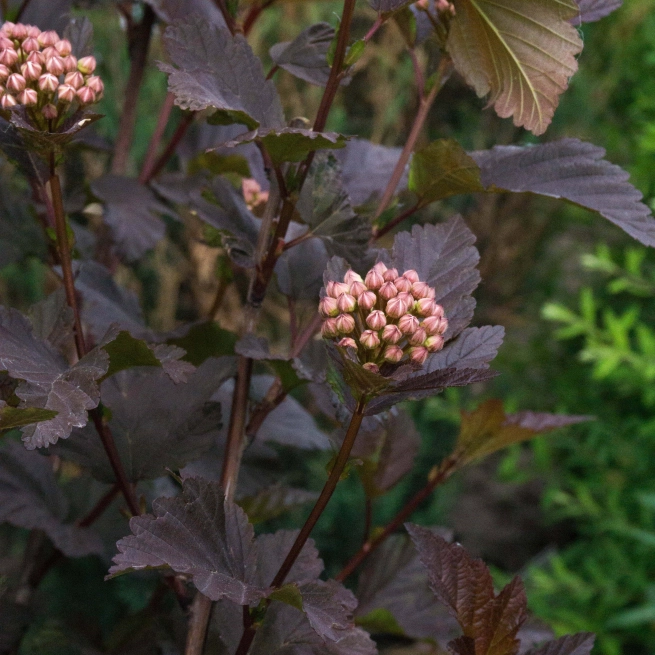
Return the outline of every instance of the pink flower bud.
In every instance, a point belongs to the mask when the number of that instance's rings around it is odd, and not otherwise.
[[[410,345],[414,346],[418,346],[423,345],[427,337],[425,329],[419,327],[413,334],[409,336],[408,341]]]
[[[386,265],[382,262],[380,261],[375,264],[372,270],[376,271],[380,276],[383,276],[386,271],[388,270]]]
[[[366,276],[365,280],[365,284],[368,289],[374,290],[378,290],[383,285],[384,281],[382,275],[374,268],[369,271]]]
[[[410,293],[404,292],[400,292],[397,297],[400,300],[404,303],[405,308],[405,312],[409,312],[412,307],[414,303],[414,300]]]
[[[69,73],[77,71],[77,58],[72,55],[69,55],[63,58],[64,66],[64,72]]]
[[[441,318],[444,316],[444,310],[442,306],[438,304],[435,303],[433,310],[431,315],[436,317]]]
[[[54,43],[54,46],[60,56],[65,57],[71,54],[72,50],[72,46],[69,40],[65,39],[62,39]]]
[[[351,285],[355,282],[363,282],[362,277],[351,269],[349,269],[344,276],[344,283]]]
[[[16,24],[10,21],[5,21],[0,28],[1,32],[9,37],[13,36],[13,30]]]
[[[4,109],[8,109],[17,105],[16,99],[10,93],[4,93],[0,99],[0,106]]]
[[[374,330],[380,330],[386,326],[386,315],[381,310],[375,310],[370,313],[366,319],[366,323],[368,327]]]
[[[409,354],[411,361],[417,364],[422,365],[428,357],[428,351],[424,346],[420,346],[410,348]]]
[[[326,286],[326,291],[327,295],[336,299],[341,295],[349,292],[349,287],[346,283],[335,282],[329,281]]]
[[[27,26],[21,23],[19,23],[14,25],[13,29],[12,38],[16,39],[21,40],[27,37]]]
[[[411,292],[414,298],[418,300],[418,299],[430,297],[429,296],[430,289],[429,285],[424,282],[419,281],[412,284]]]
[[[352,332],[355,328],[355,320],[351,315],[347,314],[341,314],[335,318],[337,330],[341,334],[348,334]]]
[[[55,49],[54,47],[47,47],[43,50],[42,50],[40,54],[44,57],[46,61],[52,57],[59,57],[59,55]]]
[[[402,359],[403,355],[403,351],[400,347],[393,345],[389,345],[385,350],[383,356],[385,360],[389,362],[396,363]]]
[[[419,277],[418,272],[412,269],[409,269],[403,273],[403,277],[407,279],[413,284],[419,282]]]
[[[58,114],[56,106],[52,103],[48,103],[42,108],[41,112],[44,117],[48,120],[53,120],[57,118]]]
[[[406,305],[400,297],[396,297],[390,299],[387,303],[385,310],[388,316],[392,318],[399,318],[406,313]]]
[[[393,283],[394,282],[385,282],[380,288],[378,292],[381,298],[385,300],[390,300],[398,295],[398,291]]]
[[[368,290],[367,289],[364,283],[360,281],[354,281],[350,286],[350,293],[353,297],[357,298],[363,293]]]
[[[63,82],[71,86],[77,90],[84,85],[84,77],[80,72],[76,71],[75,72],[67,73]]]
[[[36,38],[40,37],[41,31],[37,26],[29,25],[27,27],[27,33],[28,37]]]
[[[55,45],[59,40],[58,34],[54,31],[50,30],[50,31],[41,32],[37,39],[39,43],[42,47],[51,47]]]
[[[357,349],[357,344],[354,339],[347,337],[346,338],[342,338],[337,344],[339,347],[344,348],[350,348]]]
[[[46,60],[44,56],[43,56],[41,52],[35,52],[30,53],[27,58],[26,62],[32,62],[41,65],[42,67],[45,66],[45,62]]]
[[[368,362],[363,365],[363,368],[368,371],[374,373],[379,373],[379,366],[376,364],[372,362]]]
[[[5,36],[4,34],[0,34],[0,50],[3,50],[7,48],[12,48],[13,50],[13,41]]]
[[[96,95],[94,91],[88,87],[83,87],[77,91],[77,96],[79,100],[82,105],[86,105],[93,104],[96,100]]]
[[[10,71],[7,67],[7,66],[0,64],[0,82],[4,82],[8,77],[10,75]]]
[[[36,90],[29,88],[27,88],[20,93],[17,98],[19,104],[27,106],[35,106],[38,102],[38,96]]]
[[[64,61],[61,57],[57,56],[50,56],[46,61],[46,67],[47,71],[55,75],[59,76],[65,72],[65,68]]]
[[[396,344],[402,339],[403,335],[401,331],[398,326],[390,324],[385,326],[382,332],[382,340],[388,343]]]
[[[443,336],[438,335],[428,337],[424,343],[424,345],[430,353],[437,352],[443,348],[444,342]]]
[[[6,82],[6,86],[8,90],[16,93],[20,92],[25,89],[26,85],[26,81],[24,77],[17,73],[15,73],[10,75]]]
[[[40,50],[40,46],[36,38],[28,37],[22,41],[21,47],[24,53],[29,53]]]
[[[423,327],[428,335],[433,335],[438,334],[441,319],[436,316],[430,316],[421,321],[421,327]]]
[[[18,53],[12,48],[4,48],[0,53],[0,64],[7,65],[5,66],[11,67],[15,65],[19,58]]]
[[[403,292],[408,292],[411,290],[412,284],[407,278],[402,277],[398,277],[394,282],[394,284],[398,290],[398,291]]]
[[[358,296],[358,304],[360,308],[367,311],[372,309],[376,305],[377,299],[376,294],[372,291],[367,291]]]
[[[355,298],[349,294],[345,293],[341,294],[337,300],[337,304],[339,311],[346,313],[351,312],[355,310],[357,306],[357,302]]]
[[[336,317],[339,313],[336,299],[326,296],[320,300],[319,305],[319,311],[322,316],[326,318],[329,317]]]
[[[38,86],[41,91],[50,93],[54,93],[57,89],[59,85],[59,81],[58,78],[50,73],[47,73],[40,76],[38,82]]]
[[[91,56],[79,58],[77,65],[78,69],[82,74],[89,75],[95,71],[97,63],[95,57]]]
[[[447,331],[448,327],[448,320],[444,317],[443,317],[439,319],[439,326],[437,332],[440,335],[442,335]]]
[[[373,349],[377,348],[380,344],[380,340],[376,332],[372,330],[364,330],[361,335],[359,340],[362,345],[367,349]]]
[[[99,76],[91,76],[86,80],[86,85],[93,90],[96,94],[96,100],[100,100],[104,93],[104,84]],[[265,200],[264,195],[265,193],[267,198],[268,192],[262,192],[261,197],[263,202]]]
[[[431,316],[435,306],[435,302],[430,298],[423,298],[415,302],[416,312],[421,316]]]
[[[21,71],[26,81],[34,81],[38,79],[42,72],[42,68],[39,63],[31,62],[27,62],[21,66]]]
[[[383,277],[384,280],[388,282],[393,282],[398,277],[398,273],[397,269],[393,268],[392,269],[388,269],[384,272]]]
[[[321,327],[321,334],[323,338],[333,338],[338,336],[338,332],[335,319],[331,318],[327,318],[323,323]]]
[[[58,101],[69,104],[75,100],[76,96],[76,92],[74,88],[68,85],[60,85],[57,90]]]
[[[414,316],[410,314],[405,314],[400,317],[398,323],[398,327],[402,334],[410,335],[416,332],[419,327],[419,323],[418,319]]]

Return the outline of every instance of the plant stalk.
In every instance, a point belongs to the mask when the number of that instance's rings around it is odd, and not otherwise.
[[[146,184],[152,177],[152,170],[154,169],[157,159],[157,151],[167,125],[174,104],[175,96],[169,92],[166,97],[159,114],[157,124],[151,138],[143,165],[139,180],[140,184]]]
[[[176,149],[196,116],[196,112],[187,112],[182,118],[171,138],[164,150],[148,172],[148,175],[143,177],[143,183],[146,184],[156,177],[165,167],[168,162],[174,154]]]

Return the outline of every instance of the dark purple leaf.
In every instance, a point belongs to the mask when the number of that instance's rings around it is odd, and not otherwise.
[[[73,344],[73,327],[74,317],[73,310],[67,305],[65,289],[61,287],[44,299],[30,308],[30,320],[33,329],[33,333],[36,338],[47,342],[56,350],[61,352]]]
[[[28,449],[48,446],[68,437],[73,427],[83,427],[88,421],[87,411],[96,407],[99,399],[98,381],[107,371],[109,359],[104,350],[94,349],[72,367],[47,342],[37,339],[33,334],[30,322],[16,310],[0,308],[0,370],[4,370],[13,378],[21,381],[16,390],[16,395],[23,401],[21,406],[49,409],[57,412],[57,416],[47,421],[23,428],[23,440]]]
[[[357,605],[357,601],[352,593],[341,584],[334,580],[324,581],[317,580],[300,585],[299,589],[302,599],[303,611],[307,617],[311,626],[323,639],[338,643],[347,631],[354,628],[352,617],[353,612]]]
[[[30,0],[21,16],[21,22],[25,24],[32,24],[37,26],[43,30],[54,30],[62,34],[68,22],[72,4],[71,0]]]
[[[235,373],[233,358],[207,359],[191,376],[187,383],[175,384],[162,369],[147,368],[125,370],[104,381],[101,386],[101,400],[111,411],[109,424],[128,478],[132,482],[155,478],[164,474],[166,468],[177,469],[206,452],[214,443],[222,423],[220,404],[209,400],[225,379]],[[101,443],[92,427],[88,426],[83,430],[77,430],[65,444],[61,444],[57,452],[63,457],[87,467],[98,480],[112,482],[114,476]]]
[[[608,15],[622,6],[623,0],[576,0],[580,11],[580,15],[572,23],[576,25],[589,22],[595,22]]]
[[[57,482],[50,457],[27,451],[15,442],[7,442],[0,449],[0,523],[7,523],[27,529],[43,530],[48,536],[56,547],[69,557],[79,557],[102,552],[102,544],[97,535],[88,529],[80,528],[70,523],[65,523],[69,510],[67,501]]]
[[[531,649],[523,655],[590,655],[595,641],[595,637],[594,633],[582,632],[572,635],[568,635],[552,641],[548,642],[540,647]]]
[[[165,206],[158,202],[153,192],[133,178],[111,175],[106,175],[91,183],[92,192],[105,204],[104,221],[110,228],[119,253],[131,261],[137,260],[156,245],[165,236],[165,222],[153,212],[172,214]]]
[[[237,505],[225,500],[223,491],[219,484],[208,482],[199,478],[191,478],[184,481],[182,495],[174,498],[159,498],[153,502],[154,516],[146,515],[132,518],[129,525],[133,533],[117,542],[119,552],[114,558],[114,564],[109,571],[109,578],[128,571],[168,567],[177,573],[191,576],[197,589],[213,600],[227,599],[241,605],[255,603],[266,595],[266,591],[255,584],[257,554],[254,545],[254,532],[244,512]]]
[[[490,361],[494,359],[499,348],[502,344],[505,332],[503,326],[486,326],[479,328],[468,328],[463,331],[454,339],[448,342],[442,350],[430,356],[423,367],[427,373],[446,368],[460,369],[464,368],[487,369]]]
[[[325,245],[321,239],[308,239],[285,251],[277,261],[275,271],[279,288],[282,293],[294,299],[307,299],[318,300],[319,292],[323,284],[323,273],[326,268],[329,258]]]
[[[93,27],[91,21],[85,16],[81,17],[77,16],[71,18],[63,33],[63,37],[67,39],[71,42],[72,52],[78,59],[84,57],[93,55]]]
[[[293,75],[310,83],[325,87],[330,73],[330,68],[327,62],[327,54],[331,43],[335,36],[335,29],[327,23],[322,22],[310,26],[304,30],[291,42],[278,43],[270,48],[269,53],[276,65],[284,69]]]
[[[393,12],[399,9],[408,4],[412,0],[368,0],[370,5],[373,9],[382,13]]]
[[[22,174],[26,176],[28,180],[33,180],[44,183],[48,176],[48,173],[44,161],[34,153],[27,149],[23,138],[16,127],[0,116],[0,149],[11,162],[15,163]],[[8,200],[3,192],[2,197],[5,203]]]
[[[303,489],[288,487],[277,483],[262,490],[255,495],[239,498],[239,504],[246,513],[253,524],[277,518],[286,512],[316,501],[318,494]]]
[[[164,35],[164,43],[172,65],[160,64],[160,69],[169,74],[169,90],[176,95],[176,104],[184,109],[197,111],[211,108],[215,109],[215,119],[222,124],[242,123],[253,129],[260,126],[266,128],[284,128],[284,116],[274,83],[266,80],[260,60],[253,53],[245,38],[241,35],[233,36],[226,30],[211,24],[196,15],[191,17],[185,22],[168,27]]]
[[[629,181],[629,174],[617,166],[605,160],[605,149],[574,139],[563,139],[555,142],[526,147],[512,146],[497,146],[490,150],[469,153],[480,167],[482,184],[492,190],[526,192],[567,200],[588,209],[596,211],[645,245],[655,246],[655,221],[648,207],[641,201],[642,195]]]
[[[235,353],[239,354],[245,357],[256,360],[270,360],[274,359],[283,360],[288,359],[281,355],[275,355],[271,354],[268,342],[265,338],[257,337],[252,334],[246,334],[235,344]]]
[[[162,21],[173,24],[186,19],[193,14],[199,18],[210,23],[221,27],[225,27],[225,22],[221,13],[218,7],[215,3],[209,3],[204,0],[186,0],[182,3],[177,0],[146,0],[149,5],[151,5],[157,15]]]
[[[581,415],[561,415],[546,413],[527,411],[524,411],[513,414],[507,415],[505,425],[514,425],[541,433],[546,432],[563,427],[593,420],[596,417]]]
[[[467,636],[461,636],[449,642],[448,647],[449,651],[455,655],[477,655],[476,651],[475,640]]]

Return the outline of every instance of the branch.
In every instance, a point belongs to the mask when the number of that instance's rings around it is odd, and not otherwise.
[[[233,36],[237,30],[237,26],[235,21],[233,17],[230,13],[224,0],[214,0],[214,3],[220,11],[222,15],[227,27]]]
[[[152,30],[156,17],[154,11],[150,5],[145,5],[143,17],[139,24],[128,29],[128,46],[131,62],[129,77],[125,91],[125,96],[113,158],[111,172],[116,175],[121,175],[125,173],[132,143],[137,111],[137,105],[140,88],[143,80]]]
[[[368,539],[335,578],[338,581],[342,582],[353,573],[356,568],[408,519],[424,500],[430,496],[436,487],[446,481],[455,470],[457,462],[452,459],[446,459],[438,469],[430,476],[425,486],[411,498],[392,520],[374,539]]]
[[[250,9],[244,21],[243,26],[243,32],[246,37],[250,32],[255,23],[263,11],[272,5],[276,0],[265,0],[261,5],[255,6]]]
[[[174,104],[175,96],[169,92],[166,97],[159,114],[157,124],[151,138],[139,178],[140,184],[146,184],[152,177],[152,172],[155,168],[156,162],[157,151],[168,122]]]
[[[146,184],[160,173],[174,154],[177,147],[196,116],[196,112],[187,112],[181,119],[175,131],[165,149],[154,164],[152,168],[144,178],[142,183]]]
[[[31,1],[32,0],[23,0],[17,12],[15,17],[14,22],[19,23],[24,13]]]
[[[415,204],[402,212],[380,228],[375,230],[371,240],[373,241],[382,237],[407,218],[414,214],[419,209],[418,204]]]

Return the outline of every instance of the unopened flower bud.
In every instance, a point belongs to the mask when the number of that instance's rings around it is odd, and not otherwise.
[[[76,94],[81,104],[84,105],[93,104],[96,100],[96,95],[94,91],[88,87],[83,87],[78,90]]]
[[[327,318],[323,323],[321,327],[321,333],[322,337],[327,338],[333,338],[338,336],[338,332],[336,324],[336,320],[332,318]]]
[[[379,366],[376,364],[372,362],[368,362],[363,365],[363,368],[368,371],[374,373],[379,373]]]
[[[381,274],[373,268],[369,271],[366,276],[365,280],[365,284],[368,289],[374,290],[378,290],[384,284],[384,280]]]
[[[387,303],[385,310],[388,316],[392,318],[400,318],[406,312],[407,308],[405,303],[400,297],[396,297],[390,299]]]
[[[436,317],[443,318],[444,316],[444,310],[442,306],[438,304],[435,303],[433,310],[431,315]]]
[[[403,351],[400,347],[393,345],[389,345],[385,350],[383,356],[385,360],[389,362],[396,363],[402,359],[403,355]]]
[[[376,294],[372,291],[366,291],[360,295],[357,299],[359,307],[365,310],[371,310],[375,305],[377,301]]]
[[[55,49],[54,47],[45,47],[41,52],[42,56],[44,57],[46,61],[52,57],[59,57],[59,55]]]
[[[401,276],[397,278],[394,282],[394,284],[398,290],[398,291],[403,292],[408,292],[411,290],[412,284],[407,278]]]
[[[72,55],[69,55],[63,58],[64,66],[64,72],[69,73],[77,71],[77,58]]]
[[[27,88],[20,93],[17,97],[18,103],[27,106],[35,106],[38,102],[38,96],[36,90],[29,88]]]
[[[429,352],[425,347],[421,346],[418,346],[410,348],[409,354],[411,361],[417,364],[422,365],[428,357]]]
[[[28,25],[27,28],[27,33],[28,37],[37,38],[40,36],[41,32],[40,28],[36,26],[32,25]]]
[[[7,67],[7,66],[0,64],[0,82],[4,82],[8,77],[10,75],[10,71]]]
[[[45,64],[46,59],[41,52],[34,51],[30,53],[27,58],[26,62],[32,62],[41,65],[42,69]]]
[[[418,319],[414,316],[410,314],[405,314],[400,317],[398,323],[398,327],[400,331],[404,334],[409,335],[413,334],[419,327],[419,323]]]
[[[443,348],[444,342],[443,336],[438,335],[428,337],[424,343],[425,348],[431,353],[437,352]]]
[[[3,50],[7,48],[12,48],[13,50],[13,41],[5,36],[3,33],[0,33],[0,50]]]
[[[423,345],[427,337],[427,334],[424,328],[419,327],[413,334],[408,337],[408,341],[410,345],[414,346],[418,346]]]
[[[60,56],[65,57],[71,54],[72,50],[72,46],[69,40],[65,39],[62,39],[54,43],[54,46]]]
[[[9,37],[13,36],[13,30],[16,24],[10,21],[5,21],[0,28],[1,32]]]
[[[15,97],[8,93],[4,93],[0,99],[0,106],[4,109],[8,109],[17,105],[17,102]]]
[[[59,86],[57,90],[58,101],[69,104],[75,100],[76,96],[76,92],[74,88],[69,85],[63,85]]]
[[[40,63],[30,62],[29,61],[21,66],[21,71],[26,81],[34,81],[40,78],[42,70]]]
[[[399,292],[397,298],[403,302],[405,306],[405,312],[410,312],[410,311],[414,304],[414,300],[410,293],[404,292]]]
[[[351,285],[355,282],[363,282],[362,277],[351,269],[349,269],[344,276],[344,283]]]
[[[370,313],[366,319],[366,323],[368,327],[374,330],[380,330],[386,326],[386,315],[381,310],[375,310]]]
[[[349,286],[344,283],[329,281],[326,286],[326,293],[327,295],[336,299],[341,295],[349,292]]]
[[[23,52],[28,53],[40,50],[40,46],[36,38],[30,37],[26,37],[28,38],[24,39],[21,45]]]
[[[419,275],[416,270],[410,269],[403,273],[403,277],[407,279],[413,284],[418,282],[420,278],[419,279]]]
[[[7,65],[5,66],[11,67],[15,65],[19,58],[18,53],[12,48],[4,48],[0,53],[0,64]]]
[[[386,271],[388,270],[386,265],[382,262],[380,261],[375,264],[372,270],[376,271],[379,275],[383,276]]]
[[[346,313],[351,312],[355,310],[357,306],[357,301],[351,294],[345,293],[341,294],[337,300],[337,304],[339,311]]]
[[[44,92],[54,93],[57,89],[59,85],[59,81],[57,77],[50,73],[45,73],[39,77],[38,84],[39,89]]]
[[[336,317],[339,313],[336,299],[326,296],[320,300],[319,306],[319,310],[322,316],[326,318],[329,317]]]
[[[6,87],[10,92],[18,93],[25,89],[26,85],[26,81],[24,77],[18,73],[14,73],[9,76],[6,83]]]
[[[368,289],[363,282],[359,281],[354,281],[350,286],[350,293],[353,297],[357,298]]]
[[[27,36],[27,26],[21,23],[19,23],[14,25],[12,33],[12,38],[19,40],[25,39]]]
[[[64,82],[77,90],[84,85],[84,78],[82,74],[78,71],[74,71],[66,74]]]
[[[361,335],[359,340],[362,345],[367,349],[373,349],[377,348],[380,344],[380,340],[376,332],[372,330],[364,330]]]
[[[397,325],[386,325],[382,332],[382,340],[388,343],[392,344],[396,344],[403,338],[403,334]]]
[[[96,67],[96,61],[95,57],[91,56],[86,56],[88,57],[83,57],[78,60],[77,69],[82,73],[86,75],[90,75],[95,71]]]
[[[435,302],[430,298],[423,298],[415,302],[416,311],[420,316],[424,316],[426,317],[432,315],[435,306]]]
[[[426,331],[428,335],[433,335],[438,334],[441,319],[436,316],[429,316],[422,321],[421,325]]]
[[[447,331],[448,327],[448,320],[444,317],[443,317],[439,319],[439,326],[437,332],[440,335],[442,335]]]
[[[353,317],[349,314],[341,314],[335,318],[337,330],[338,330],[340,334],[348,334],[352,332],[355,328],[355,321]]]
[[[390,300],[398,295],[398,291],[393,282],[385,282],[380,288],[378,292],[381,298],[385,300]]]
[[[44,117],[48,120],[53,120],[57,118],[58,114],[56,106],[52,103],[48,103],[42,108],[41,112]]]
[[[46,61],[46,70],[51,73],[58,76],[64,73],[65,69],[64,60],[59,56],[50,56]]]
[[[349,337],[345,337],[340,340],[337,344],[339,347],[344,348],[350,348],[357,349],[357,344],[354,339],[353,339]]]
[[[424,282],[419,281],[412,284],[411,291],[414,298],[418,300],[420,299],[429,297],[430,288],[429,285]]]
[[[55,31],[50,30],[42,32],[37,38],[40,45],[44,48],[54,46],[58,42],[59,38]]]
[[[398,273],[397,269],[393,268],[392,269],[388,269],[384,272],[383,277],[384,280],[388,282],[393,282],[398,277]]]

